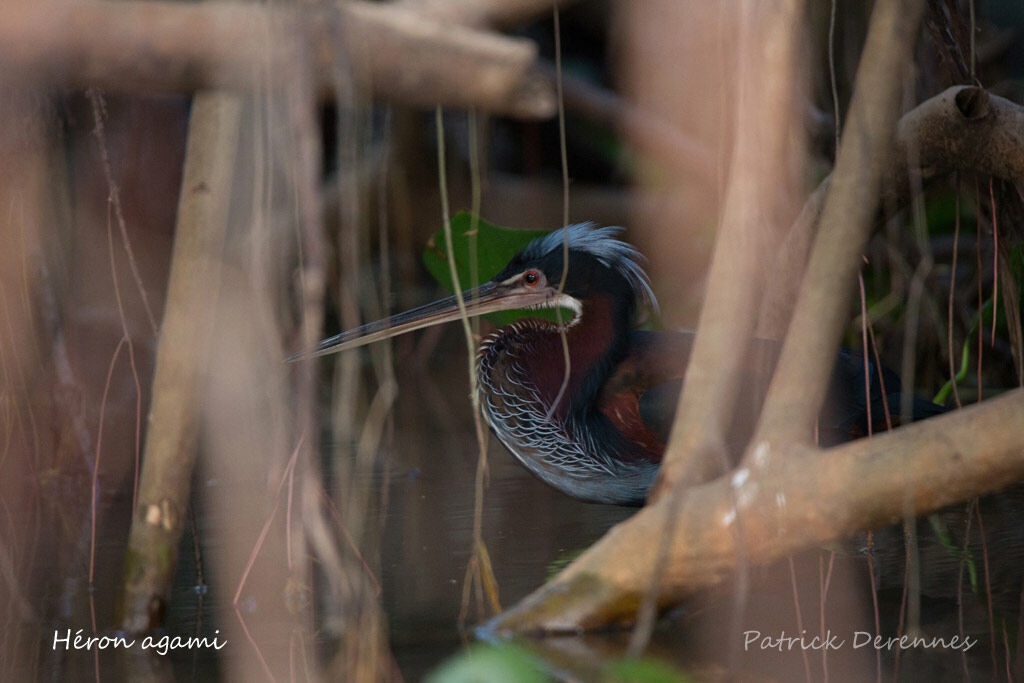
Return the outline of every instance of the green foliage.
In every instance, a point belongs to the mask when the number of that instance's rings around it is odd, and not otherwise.
[[[993,312],[993,300],[991,296],[983,305],[980,318],[976,313],[973,322],[966,335],[961,355],[961,362],[960,367],[955,377],[947,381],[932,400],[935,404],[945,405],[951,395],[954,381],[958,386],[967,378],[971,356],[971,345],[978,327],[979,323],[987,326],[991,324]],[[994,313],[998,316],[998,310]]]
[[[497,645],[479,644],[473,645],[457,653],[445,661],[425,679],[426,683],[490,683],[498,681],[505,683],[542,683],[552,679],[541,669],[542,662],[522,647],[507,642]]]
[[[975,595],[981,596],[979,588],[977,566],[972,555],[966,545],[962,548],[958,545],[939,514],[935,513],[928,516],[928,521],[934,533],[942,546],[948,550],[953,556],[964,561],[968,571],[971,587]]]
[[[932,400],[932,402],[940,405],[945,406],[952,392],[954,382],[958,385],[963,382],[966,378],[969,367],[971,342],[973,337],[969,334],[965,340],[962,350],[960,367],[954,378],[946,381]]]
[[[925,206],[925,223],[928,227],[929,234],[933,235],[942,234],[952,235],[955,229],[958,205],[955,192],[949,191],[931,196]],[[965,202],[960,202],[961,231],[973,230],[975,219],[969,208]]]
[[[500,642],[495,644],[483,643],[473,644],[451,656],[426,677],[425,683],[539,683],[553,680],[549,666],[542,657],[515,643]],[[653,657],[624,657],[614,659],[589,661],[583,665],[588,673],[586,679],[598,680],[602,683],[686,683],[692,679],[674,665]]]
[[[1024,302],[1024,244],[1018,244],[1009,250],[1008,262],[1011,275],[1016,290],[1018,303]]]
[[[466,290],[477,284],[489,281],[503,269],[516,253],[533,240],[546,234],[546,231],[513,229],[495,225],[462,210],[451,218],[452,245],[459,284],[462,289]],[[445,232],[442,226],[432,237],[423,253],[424,264],[433,277],[448,291],[455,292],[448,262]],[[483,316],[497,325],[505,325],[523,317],[533,317],[556,321],[555,310],[528,311],[518,310],[495,313]],[[562,320],[570,320],[573,314],[570,310],[562,310]]]
[[[545,569],[545,577],[548,581],[553,578],[567,566],[584,552],[587,548],[577,548],[579,549],[562,550],[556,558],[549,563]]]
[[[624,658],[612,663],[606,667],[602,681],[609,683],[682,683],[691,680],[687,675],[669,663],[650,657]]]

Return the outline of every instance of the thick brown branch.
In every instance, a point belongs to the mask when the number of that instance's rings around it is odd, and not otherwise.
[[[428,21],[401,8],[361,2],[271,9],[260,5],[222,2],[198,4],[171,2],[120,3],[88,1],[80,2],[0,3],[0,61],[5,71],[73,87],[95,86],[110,91],[193,91],[204,87],[253,88],[292,78],[296,64],[308,65],[320,91],[334,87],[339,62],[354,71],[355,79],[383,99],[413,105],[473,106],[524,117],[547,117],[555,111],[552,91],[543,78],[530,73],[537,56],[533,42]]]
[[[883,202],[897,203],[908,194],[908,161],[913,158],[907,151],[913,148],[919,159],[921,176],[926,180],[946,175],[958,170],[985,176],[993,176],[1021,184],[1024,179],[1024,107],[974,86],[956,86],[948,89],[924,102],[903,117],[898,124],[896,142],[889,157],[883,184]]]
[[[918,515],[1024,480],[1024,388],[979,405],[805,457],[779,457],[762,471],[743,470],[687,491],[672,538],[664,539],[665,516],[673,509],[670,498],[662,499],[616,527],[554,579],[488,625],[499,633],[569,632],[632,620],[650,581],[650,561],[663,543],[671,542],[668,566],[661,580],[660,604],[667,606],[722,582],[735,570],[738,553],[731,524],[742,524],[745,559],[754,564],[768,563],[797,551],[900,520],[908,508]]]

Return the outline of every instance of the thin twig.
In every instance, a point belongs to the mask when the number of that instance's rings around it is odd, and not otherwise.
[[[93,588],[94,578],[96,543],[96,536],[99,490],[99,476],[105,411],[114,368],[126,338],[121,337],[116,346],[108,367],[107,376],[101,401],[96,446],[96,453],[92,475],[90,511],[91,509],[91,528],[89,574],[89,587]]]
[[[819,583],[820,587],[819,616],[819,632],[824,642],[826,635],[826,610],[827,598],[829,591],[834,563],[835,555],[835,551],[830,551],[827,572],[824,568],[823,558],[819,555]],[[829,679],[828,654],[828,648],[821,648],[823,676],[826,683]]]
[[[233,605],[235,614],[242,629],[246,639],[254,650],[264,672],[269,680],[273,682],[277,680],[273,674],[258,644],[252,635],[242,614],[239,605]]]
[[[950,380],[953,396],[957,407],[961,409],[962,405],[959,395],[953,340],[955,290],[957,271],[958,249],[960,230],[960,180],[958,174],[956,179],[954,229],[953,243],[947,311],[947,327]]]
[[[795,565],[793,558],[791,556],[787,558],[794,604],[794,608],[798,632],[802,634],[804,631],[802,613],[799,598],[799,591],[797,581]],[[805,680],[809,683],[813,680],[811,675],[809,659],[806,648],[800,648],[805,672]]]
[[[838,0],[831,0],[828,34],[828,58],[831,92],[833,104],[833,112],[835,127],[835,154],[838,156],[841,126],[841,114],[839,106],[838,89],[836,76],[835,55],[835,35],[837,8]]]
[[[990,344],[994,349],[995,345],[996,325],[998,317],[999,252],[997,208],[994,193],[994,178],[990,177],[989,182],[989,193],[992,217],[993,235],[993,282],[992,305],[992,320]]]
[[[975,505],[974,510],[976,515],[982,548],[983,564],[987,610],[990,640],[990,650],[993,672],[997,670],[995,639],[994,614],[993,605],[992,588],[989,565],[989,558],[987,540],[980,505]]]
[[[556,4],[553,9],[555,54],[556,64],[556,84],[562,187],[563,198],[562,203],[562,227],[569,225],[569,179],[566,139],[565,114],[562,73],[562,54],[559,12]],[[560,335],[564,369],[562,381],[554,399],[548,408],[545,418],[549,422],[563,399],[569,383],[571,371],[571,361],[566,330],[562,318],[563,313],[561,307],[556,307],[555,313]],[[559,296],[563,293],[568,274],[569,260],[568,231],[563,233],[562,247],[563,265],[558,288]]]
[[[137,261],[129,239],[120,196],[120,190],[114,180],[108,152],[104,125],[105,109],[101,94],[95,88],[88,91],[94,120],[94,133],[98,142],[103,170],[109,192],[108,201],[112,205],[133,278],[154,337],[158,334],[158,326],[139,270]],[[118,305],[121,310],[120,298],[118,294]]]
[[[873,433],[872,404],[871,397],[871,379],[868,342],[868,321],[865,288],[863,273],[858,273],[858,282],[861,310],[861,328],[864,383],[867,436],[871,437]]]
[[[474,509],[474,542],[473,555],[467,567],[467,572],[464,582],[463,600],[459,621],[464,621],[468,608],[468,595],[466,588],[475,580],[483,584],[485,580],[493,583],[493,577],[482,575],[481,553],[487,553],[482,538],[482,516],[483,492],[486,476],[486,434],[483,428],[479,405],[478,378],[476,372],[476,345],[469,319],[456,265],[451,227],[447,181],[443,110],[439,105],[435,110],[438,178],[447,261],[466,342],[475,430],[479,451]],[[492,609],[500,612],[500,606],[492,602]]]
[[[237,607],[244,587],[253,566],[262,549],[262,547],[281,502],[282,492],[285,484],[291,479],[299,453],[305,439],[304,434],[299,439],[290,457],[285,470],[279,482],[274,497],[273,507],[266,519],[259,535],[251,550],[247,563],[241,575],[232,601],[233,605]]]

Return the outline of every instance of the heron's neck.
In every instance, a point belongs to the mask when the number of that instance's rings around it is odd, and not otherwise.
[[[570,327],[561,329],[554,325],[548,325],[535,341],[536,353],[523,360],[535,382],[541,397],[549,407],[558,401],[553,413],[562,417],[568,416],[571,411],[585,410],[592,406],[600,389],[614,368],[627,352],[631,307],[608,296],[593,296],[584,301],[580,319]],[[568,364],[565,352],[566,346],[568,350]],[[563,332],[566,341],[563,347]]]

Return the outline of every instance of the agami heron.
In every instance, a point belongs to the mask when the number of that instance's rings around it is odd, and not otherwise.
[[[525,317],[490,334],[481,342],[477,358],[480,403],[488,424],[507,449],[537,477],[572,497],[594,502],[631,505],[642,504],[657,472],[675,410],[692,343],[693,333],[634,330],[633,325],[638,306],[657,306],[639,251],[619,238],[622,227],[598,228],[586,223],[561,228],[527,244],[493,280],[462,294],[468,316],[513,309],[562,308],[572,312],[562,323]],[[823,441],[842,441],[865,429],[866,402],[862,359],[846,350],[838,355],[826,405],[819,423]],[[312,356],[326,355],[460,318],[457,299],[453,296],[342,333],[321,341]],[[871,364],[871,404],[877,419],[883,415],[883,398]],[[898,392],[898,379],[887,370],[883,376],[886,393]],[[568,248],[568,267],[562,284],[565,244]],[[755,342],[770,354],[775,343]],[[563,351],[563,333],[569,350],[568,368]]]

